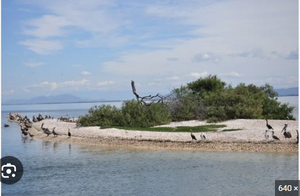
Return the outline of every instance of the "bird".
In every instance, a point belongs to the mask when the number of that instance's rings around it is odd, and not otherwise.
[[[55,132],[55,128],[54,126],[52,132],[54,136],[58,136],[59,134]]]
[[[296,140],[297,138],[296,142],[299,143],[298,136],[299,132],[298,134],[298,130],[296,130],[297,134]]]
[[[195,136],[192,132],[192,129],[190,129],[191,135],[192,140],[197,140]]]
[[[42,130],[47,129],[43,127],[44,125],[44,123],[41,124],[41,128]]]
[[[47,134],[48,137],[52,132],[47,128],[45,128],[43,127],[44,123],[42,123],[41,127],[44,133]]]
[[[274,130],[271,125],[268,124],[268,120],[266,118],[266,125],[269,131],[269,129],[270,129]]]
[[[268,130],[265,130],[265,139],[267,140],[269,137],[268,133],[267,135]]]
[[[274,131],[272,131],[272,138],[275,140],[279,140],[279,138],[278,137],[274,135]]]
[[[51,131],[49,129],[45,129],[44,131],[45,135],[46,133],[48,137],[51,133]]]
[[[286,131],[288,125],[288,121],[289,119],[287,116],[287,121],[284,126],[281,132],[283,132],[283,134],[286,140],[286,138],[291,138],[292,137],[291,133]]]
[[[291,138],[292,136],[290,132],[284,131],[283,134],[285,138]]]
[[[201,132],[200,138],[202,139],[200,140],[206,140],[206,136]]]
[[[35,136],[29,132],[28,133],[31,138],[33,138]]]
[[[27,138],[28,137],[28,133],[27,132],[23,132],[22,130],[22,134],[21,134],[23,138]]]
[[[71,137],[71,133],[69,128],[68,131],[68,137]]]
[[[288,118],[287,116],[287,121],[284,126],[281,132],[286,131],[286,129],[288,125],[289,116]]]
[[[9,127],[9,125],[8,124],[4,124],[4,127]]]

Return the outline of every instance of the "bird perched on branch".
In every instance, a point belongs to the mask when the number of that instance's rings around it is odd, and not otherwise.
[[[195,140],[197,140],[195,136],[192,132],[192,129],[190,129],[192,141]]]

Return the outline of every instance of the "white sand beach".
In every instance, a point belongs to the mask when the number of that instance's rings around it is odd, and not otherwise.
[[[285,139],[281,131],[284,125],[288,121],[284,120],[269,120],[269,124],[274,128],[274,133],[280,140],[274,141],[269,130],[269,139],[265,139],[266,121],[262,119],[258,120],[241,119],[233,120],[217,123],[207,123],[204,121],[191,120],[193,121],[173,122],[166,125],[160,125],[166,127],[191,126],[195,126],[213,124],[225,124],[226,128],[221,128],[216,132],[205,132],[206,140],[201,142],[200,133],[194,133],[198,141],[192,141],[190,133],[182,132],[163,132],[141,131],[125,130],[113,128],[102,129],[97,126],[89,127],[76,127],[76,123],[59,121],[56,119],[47,119],[34,123],[31,129],[29,129],[30,133],[35,135],[34,139],[42,139],[48,141],[65,142],[89,146],[99,146],[103,145],[116,146],[122,146],[138,148],[157,148],[180,149],[187,149],[209,151],[238,151],[263,152],[298,153],[298,145],[296,144],[296,130],[298,130],[298,121],[289,120],[287,131],[291,132],[293,138]],[[41,128],[41,123],[44,123],[44,127],[50,130],[54,127],[59,136],[49,135],[44,134]],[[223,132],[224,129],[242,129],[237,131],[229,131]],[[70,129],[72,136],[68,137],[68,129]]]

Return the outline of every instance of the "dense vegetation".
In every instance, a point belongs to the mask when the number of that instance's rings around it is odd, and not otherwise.
[[[107,105],[95,106],[91,108],[88,112],[88,114],[79,118],[79,123],[83,126],[103,126],[108,127],[112,126],[127,127],[149,127],[157,125],[166,124],[171,122],[171,114],[167,107],[161,103],[154,103],[148,106],[143,104],[138,101],[130,100],[132,101],[125,101],[120,109],[118,109],[114,106]]]
[[[290,107],[286,104],[281,104],[277,99],[278,94],[274,91],[273,87],[268,84],[258,87],[252,84],[248,85],[241,83],[234,88],[222,81],[215,76],[207,76],[209,77],[199,79],[179,88],[172,90],[176,95],[176,97],[169,101],[167,105],[171,112],[172,116],[172,120],[178,120],[205,119],[212,122],[222,121],[232,119],[260,119],[264,118],[273,119],[287,119],[285,118],[294,119],[292,113],[293,107]]]
[[[170,98],[166,99],[164,103],[154,103],[148,106],[143,104],[139,101],[132,100],[124,102],[121,109],[108,105],[95,106],[90,109],[87,115],[79,117],[79,121],[82,126],[100,126],[131,127],[149,127],[168,123],[172,121],[193,120],[206,120],[209,122],[215,122],[233,119],[262,119],[266,118],[271,119],[287,119],[285,118],[294,119],[292,113],[293,107],[278,102],[277,95],[272,86],[268,84],[259,87],[252,84],[248,85],[241,83],[234,88],[222,81],[216,76],[209,76],[197,80],[175,89],[171,92],[175,95]]]

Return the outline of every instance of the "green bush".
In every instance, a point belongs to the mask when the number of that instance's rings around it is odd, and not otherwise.
[[[110,127],[114,126],[133,127],[149,127],[157,125],[166,124],[171,122],[171,115],[169,111],[163,104],[159,103],[153,103],[149,105],[145,105],[138,101],[131,100],[133,101],[127,101],[123,103],[121,109],[118,109],[114,106],[107,105],[95,106],[90,109],[88,114],[84,116],[79,117],[79,123],[83,126],[95,126]]]
[[[206,119],[210,122],[222,121],[232,119],[260,119],[264,118],[273,119],[286,119],[287,115],[291,119],[295,119],[292,114],[293,108],[286,104],[282,104],[277,101],[277,95],[272,86],[268,84],[258,87],[252,84],[248,85],[242,83],[234,88],[231,86],[226,86],[226,83],[222,81],[215,76],[207,76],[209,77],[199,79],[179,88],[173,90],[177,97],[171,101],[173,102],[168,103],[172,116],[173,121],[181,120],[202,119]],[[192,115],[196,113],[198,115]]]
[[[242,83],[234,88],[222,81],[216,76],[209,76],[189,83],[185,86],[174,89],[172,92],[175,96],[164,101],[164,103],[154,103],[147,105],[143,104],[139,101],[132,100],[124,102],[120,110],[113,106],[107,105],[95,106],[90,109],[88,114],[79,118],[79,123],[84,126],[105,126],[142,127],[149,127],[157,125],[166,124],[172,121],[193,120],[203,120],[205,119],[209,122],[215,122],[233,119],[262,119],[266,118],[271,119],[286,119],[287,115],[291,119],[295,119],[292,114],[293,108],[286,104],[281,104],[277,99],[277,95],[272,86],[268,84],[259,87],[252,84],[248,85]]]
[[[121,113],[115,106],[107,105],[102,105],[98,106],[95,106],[89,109],[88,114],[84,116],[80,116],[79,119],[79,123],[83,126],[121,126],[122,122]]]
[[[171,113],[172,119],[172,121],[195,120],[194,119],[200,120],[205,118],[207,112],[207,108],[204,105],[203,99],[199,94],[185,86],[181,86],[180,88],[177,88],[172,91],[172,95],[173,94],[177,96],[174,98],[170,98],[165,101],[165,105],[167,106]]]

